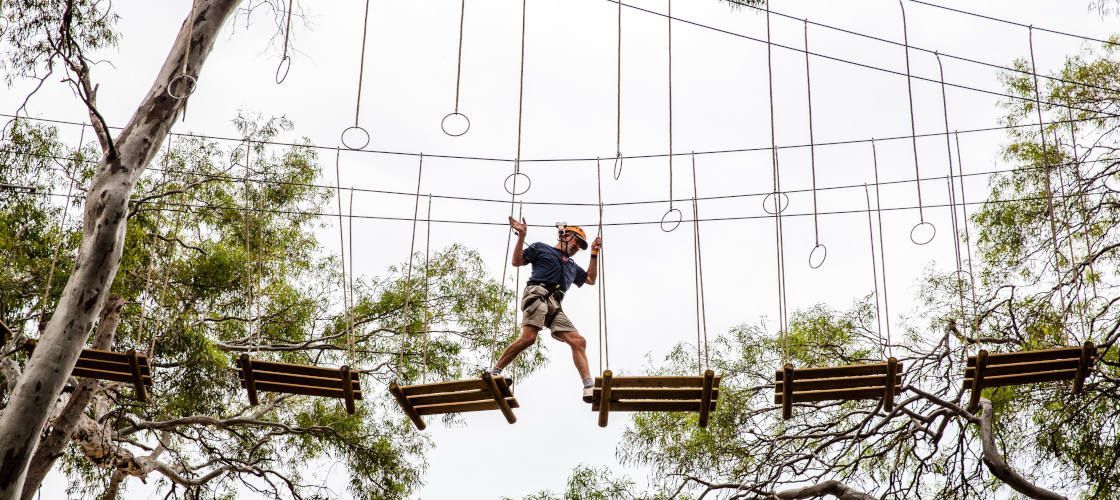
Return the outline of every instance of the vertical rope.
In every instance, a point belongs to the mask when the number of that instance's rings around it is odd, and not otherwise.
[[[424,266],[425,270],[424,293],[424,328],[423,351],[423,365],[422,380],[426,384],[429,368],[429,347],[431,330],[430,325],[431,316],[430,311],[430,278],[431,274],[430,257],[432,197],[429,192],[428,197],[426,223],[425,251]]]
[[[456,88],[455,93],[454,113],[459,113],[460,93],[461,70],[464,27],[465,13],[465,0],[462,0],[460,12],[459,35],[457,58]]]
[[[782,218],[781,214],[782,210],[780,198],[781,189],[776,138],[772,53],[769,1],[767,0],[766,5],[767,66],[768,74],[768,90],[770,113],[769,117],[771,144],[773,191],[772,196],[774,200],[775,234],[778,273],[777,280],[779,308],[780,341],[782,345],[782,360],[783,364],[789,361],[787,313],[785,294],[785,279]]]
[[[1041,159],[1044,165],[1044,186],[1046,194],[1048,220],[1051,231],[1051,237],[1054,253],[1055,273],[1057,277],[1057,290],[1062,312],[1063,323],[1066,318],[1067,312],[1065,297],[1062,287],[1063,279],[1061,273],[1060,261],[1061,257],[1060,250],[1057,240],[1057,232],[1052,190],[1050,177],[1051,171],[1051,165],[1046,156],[1048,152],[1048,146],[1043,118],[1040,96],[1040,90],[1033,46],[1033,26],[1029,26],[1028,35],[1032,74],[1035,98],[1035,106],[1039,122],[1040,141],[1042,146]],[[1063,333],[1067,342],[1069,338],[1069,332],[1063,327]]]
[[[362,93],[362,85],[364,78],[364,65],[366,49],[368,29],[368,17],[370,4],[370,0],[366,0],[363,18],[362,40],[360,53],[359,76],[357,84],[357,91],[354,121],[354,126],[357,127],[359,122],[360,109]]]
[[[616,162],[621,162],[621,72],[622,66],[621,62],[622,52],[622,1],[617,3],[617,38],[616,61]],[[614,170],[616,181],[621,172],[621,166],[616,164]]]
[[[878,223],[880,254],[880,267],[882,272],[884,319],[886,328],[888,352],[890,356],[893,356],[893,341],[891,333],[891,327],[889,309],[889,296],[888,291],[885,247],[883,239],[883,231],[880,183],[877,155],[876,142],[872,139],[871,144],[872,148],[876,198],[876,212]]]
[[[669,210],[673,210],[673,162],[674,158],[673,149],[673,96],[672,83],[673,79],[672,62],[672,0],[668,0],[667,29],[668,93],[668,149],[669,171]]]
[[[814,235],[815,241],[814,249],[820,245],[818,216],[817,193],[815,161],[815,146],[813,124],[813,113],[811,87],[811,78],[809,56],[808,31],[808,21],[804,19],[805,72],[806,76],[807,104],[808,114],[809,140],[812,192]]]
[[[525,44],[526,34],[527,0],[522,0],[519,81],[517,129],[516,152],[512,177],[512,184],[510,204],[510,217],[512,218],[516,210],[517,185],[521,153],[522,139],[524,79]],[[510,258],[512,235],[512,228],[507,233],[507,237],[501,282],[502,291],[500,292],[502,303],[506,303],[505,296],[506,281]],[[490,365],[493,366],[496,361],[498,354],[497,350],[498,334],[500,330],[502,314],[496,315],[491,342],[491,350]],[[515,282],[514,288],[515,300],[517,284]],[[517,314],[515,305],[513,314]]]
[[[867,215],[869,234],[869,239],[871,262],[872,266],[874,294],[876,310],[876,317],[881,356],[885,357],[883,330],[882,313],[880,307],[878,267],[876,262],[873,225],[871,214],[871,205],[868,187],[865,182],[864,187],[867,210]]]
[[[963,279],[961,279],[962,270],[959,226],[956,207],[956,195],[953,182],[954,173],[952,148],[949,136],[950,130],[948,115],[947,94],[942,61],[939,52],[934,52],[939,71],[939,81],[943,107],[943,115],[948,168],[949,174],[946,179],[948,191],[955,256],[956,280],[955,284],[958,290],[962,323],[968,323],[964,321],[965,313],[965,299],[963,285]],[[967,324],[961,327],[967,329]]]
[[[253,256],[251,247],[250,216],[249,207],[251,195],[249,184],[249,180],[251,169],[251,143],[247,139],[246,144],[247,150],[243,181],[243,219],[244,239],[246,258],[246,286],[247,294],[246,311],[247,321],[246,325],[247,340],[253,343],[252,352],[256,353],[259,346],[255,340],[254,329],[255,322],[254,307],[254,297],[255,291],[253,277]]]
[[[335,163],[336,181],[336,195],[340,250],[341,281],[340,285],[343,295],[345,322],[346,334],[348,349],[348,355],[352,357],[352,351],[353,311],[352,285],[348,287],[347,270],[347,249],[345,243],[343,215],[341,193],[340,166],[340,150],[336,146],[336,159]],[[350,272],[352,280],[352,266]]]
[[[597,282],[599,285],[597,292],[598,331],[599,337],[599,371],[601,374],[604,370],[604,361],[607,338],[605,311],[605,284],[603,272],[603,253],[600,251],[597,264]],[[603,207],[601,169],[601,159],[596,159],[596,180],[598,200],[598,234],[601,238],[603,234]],[[609,361],[606,366],[609,370]]]
[[[410,315],[410,304],[412,292],[412,275],[415,246],[416,230],[418,219],[419,202],[423,168],[423,154],[421,153],[419,160],[418,172],[416,184],[416,193],[414,197],[414,208],[410,240],[410,249],[408,255],[408,260],[405,283],[405,298],[403,308],[404,328],[402,332],[401,349],[401,357],[402,363],[408,335],[411,333],[411,327],[412,321]]]
[[[1081,162],[1078,147],[1075,124],[1072,110],[1067,108],[1067,112],[1069,129],[1074,167],[1075,180],[1080,189],[1077,198],[1078,207],[1082,217],[1085,217],[1085,207],[1084,205],[1085,193],[1080,187],[1083,180],[1081,173]],[[1085,241],[1085,250],[1087,256],[1092,254],[1089,235],[1084,233]],[[1097,296],[1097,285],[1095,279],[1091,283],[1094,296]],[[1090,273],[1095,274],[1093,262],[1089,261],[1088,268]]]
[[[922,200],[921,179],[917,146],[917,138],[915,117],[910,63],[907,25],[905,8],[901,0],[899,1],[902,17],[906,71],[910,122],[911,126],[911,139],[914,157],[915,183],[917,190],[917,195],[920,223],[924,223],[924,212]],[[878,181],[875,186],[878,190]]]
[[[347,258],[350,272],[347,280],[348,284],[350,301],[348,309],[348,325],[347,344],[348,366],[353,366],[354,362],[354,333],[355,329],[354,300],[354,271],[353,258],[354,254],[353,247],[353,227],[355,218],[353,216],[354,190],[352,186],[350,190],[349,203],[347,215],[347,223],[348,233],[347,237],[348,251]]]
[[[703,369],[710,367],[710,357],[706,315],[706,300],[704,292],[704,283],[702,257],[702,250],[700,230],[700,216],[698,212],[698,198],[697,178],[695,164],[695,153],[691,154],[693,189],[692,206],[693,210],[694,238],[694,255],[697,293],[698,315],[698,372],[703,376]],[[702,331],[704,361],[702,366],[699,359],[701,342],[700,341]]]
[[[959,173],[959,182],[963,223],[968,270],[972,303],[972,322],[975,323],[977,316],[977,301],[975,281],[975,275],[973,269],[973,259],[971,249],[971,239],[969,225],[968,205],[966,197],[966,192],[964,184],[964,166],[961,157],[961,150],[959,140],[959,134],[954,131],[954,140],[956,148],[958,169]],[[970,324],[974,331],[979,326],[974,324]]]

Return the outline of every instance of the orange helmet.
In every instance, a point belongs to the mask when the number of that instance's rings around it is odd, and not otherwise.
[[[572,233],[576,238],[581,249],[585,251],[588,247],[588,244],[584,230],[578,226],[561,225],[559,228],[559,236],[561,236],[566,232]]]

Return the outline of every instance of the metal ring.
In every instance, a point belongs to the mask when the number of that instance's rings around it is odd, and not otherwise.
[[[961,270],[957,270],[950,273],[953,279],[960,281],[962,284],[967,283],[971,283],[973,279],[973,274],[966,270],[962,269]]]
[[[913,243],[917,245],[925,245],[931,242],[936,235],[936,228],[933,224],[923,221],[913,227],[910,233],[910,238]],[[928,227],[930,233],[928,238],[921,239],[916,236],[922,236],[917,233],[921,227]]]
[[[441,122],[441,128],[446,135],[453,137],[458,137],[463,135],[469,131],[471,123],[467,116],[458,112],[453,112],[446,115]]]
[[[290,69],[291,59],[289,55],[284,55],[277,67],[275,79],[276,84],[282,84],[286,78]]]
[[[1100,316],[1104,314],[1111,305],[1111,301],[1105,297],[1100,295],[1096,295],[1084,301],[1084,311],[1094,316]]]
[[[827,258],[827,247],[823,244],[818,243],[817,245],[813,247],[808,258],[809,266],[813,269],[817,269],[821,267]],[[815,255],[819,255],[819,259],[814,259]],[[820,260],[814,263],[815,260]]]
[[[768,214],[774,215],[783,212],[789,206],[789,198],[787,194],[783,192],[771,193],[765,196],[762,203],[764,211]],[[776,194],[782,196],[778,202],[777,211],[771,211],[768,207],[772,204],[770,201]]]
[[[619,180],[622,172],[623,160],[622,153],[618,151],[614,160],[613,172],[613,176],[615,180]]]
[[[175,99],[180,100],[184,99],[193,94],[197,87],[197,82],[196,78],[185,73],[181,73],[172,79],[168,84],[166,91],[169,96]],[[186,88],[185,93],[177,93],[173,90],[177,84],[181,84],[181,82],[185,82]]]
[[[507,193],[516,196],[524,194],[530,189],[532,182],[531,178],[526,174],[519,172],[515,172],[506,177],[505,181],[503,182],[503,186]],[[519,177],[517,176],[524,177],[525,181],[525,189],[515,192],[510,181]]]
[[[370,135],[367,130],[359,126],[355,125],[344,129],[340,136],[341,143],[348,149],[353,150],[360,150],[365,148],[370,143]],[[347,138],[351,131],[355,131],[361,134],[361,145],[352,144]]]
[[[671,232],[677,228],[681,223],[683,219],[683,214],[680,210],[675,208],[670,208],[662,217],[660,223],[660,227],[662,231],[667,232]],[[667,229],[666,228],[667,217],[674,212],[677,214],[676,219],[672,224],[672,226]]]

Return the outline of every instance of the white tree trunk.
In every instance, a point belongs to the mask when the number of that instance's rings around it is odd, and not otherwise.
[[[0,500],[15,500],[20,496],[27,469],[49,412],[81,352],[92,324],[104,304],[117,271],[124,242],[129,198],[133,187],[157,151],[186,102],[169,97],[166,91],[169,81],[182,72],[196,78],[226,20],[240,0],[195,0],[192,15],[185,20],[167,58],[148,93],[126,126],[116,137],[112,148],[100,161],[90,185],[84,208],[83,236],[72,274],[66,284],[59,302],[0,420]],[[184,57],[189,57],[189,63],[184,68]]]
[[[1048,500],[1066,500],[1066,497],[1034,484],[1019,474],[1007,464],[996,446],[993,427],[993,406],[989,400],[981,398],[979,404],[982,411],[980,422],[982,447],[983,447],[983,461],[988,467],[992,474],[1015,490],[1033,499]]]

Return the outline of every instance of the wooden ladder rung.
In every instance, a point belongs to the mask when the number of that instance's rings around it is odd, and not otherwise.
[[[1021,385],[1037,383],[1070,380],[1074,379],[1078,373],[1075,367],[1071,369],[1060,370],[993,376],[988,376],[989,370],[985,370],[981,385],[981,388],[1001,387],[1015,385]],[[970,376],[963,381],[964,387],[971,387],[973,379]]]
[[[1053,360],[1034,361],[1019,363],[1003,364],[994,366],[989,364],[984,370],[985,378],[993,376],[1021,374],[1069,369],[1076,369],[1079,363],[1079,359],[1075,358]],[[975,367],[968,367],[965,371],[965,378],[970,379],[974,376]]]
[[[123,362],[115,362],[109,361],[79,358],[75,366],[77,368],[105,371],[112,372],[131,373],[130,365],[127,361]],[[149,378],[151,374],[150,368],[145,364],[141,364],[140,369],[142,374]]]
[[[421,416],[428,415],[455,413],[461,413],[481,411],[494,410],[498,410],[498,403],[492,399],[484,401],[480,401],[461,403],[449,403],[418,406],[414,406],[415,411]],[[505,400],[510,408],[518,408],[519,405],[516,399],[508,396]]]
[[[647,400],[690,400],[702,398],[703,388],[620,388],[614,387],[612,382],[611,401],[632,400],[636,399]],[[594,401],[599,401],[601,397],[602,387],[594,389]],[[712,394],[713,399],[718,398],[719,389],[713,389]]]
[[[698,399],[689,401],[649,400],[639,400],[611,401],[610,408],[611,412],[700,412],[701,401]],[[592,403],[592,411],[596,412],[600,411],[601,406],[600,402]],[[714,411],[717,405],[717,401],[713,400],[709,406],[709,411]]]
[[[791,403],[816,402],[834,400],[846,400],[879,399],[884,396],[885,386],[878,387],[811,391],[799,392],[794,392],[791,399]],[[784,400],[784,395],[780,393],[774,397],[775,404],[783,404]],[[901,385],[896,384],[894,393],[896,394],[901,391]]]
[[[861,376],[872,375],[885,375],[887,371],[887,363],[873,363],[871,364],[863,364],[828,367],[796,368],[794,376],[795,380],[830,378]],[[775,370],[775,380],[780,381],[784,380],[784,370]],[[903,364],[898,362],[897,369],[900,374],[903,370]]]
[[[886,374],[830,378],[808,379],[802,379],[797,372],[794,377],[793,388],[794,392],[841,389],[849,389],[875,387],[884,388],[886,384]],[[785,382],[780,380],[775,385],[775,392],[781,394],[784,390]],[[902,375],[898,373],[895,378],[896,385],[901,384]]]
[[[120,371],[110,371],[79,367],[75,367],[71,374],[72,376],[89,378],[133,384],[133,377],[130,371],[118,372]],[[143,376],[143,384],[149,387],[153,385],[152,379],[150,375]]]
[[[345,399],[345,395],[343,389],[337,386],[333,388],[329,387],[311,386],[273,382],[255,381],[255,386],[257,391],[263,391],[334,398]],[[363,399],[361,391],[353,391],[354,399],[359,400]],[[248,384],[242,379],[240,387],[248,388]]]
[[[404,386],[399,386],[404,394],[409,397],[430,394],[437,394],[470,390],[486,390],[485,385],[481,379],[469,379],[465,380]]]
[[[620,389],[625,388],[690,388],[699,389],[703,387],[704,379],[700,376],[654,376],[650,377],[632,376],[617,376],[612,378],[612,387]],[[602,378],[600,377],[595,380],[595,387],[602,387]],[[718,386],[720,377],[715,377],[713,382],[714,386]]]
[[[987,364],[990,367],[996,365],[1022,363],[1033,361],[1042,361],[1062,359],[1076,359],[1080,357],[1082,347],[1059,347],[1061,348],[1044,349],[1004,353],[989,353]],[[976,363],[976,356],[970,356],[967,361],[967,367],[973,367]]]
[[[256,370],[254,363],[253,377],[258,383],[265,382],[271,382],[281,384],[307,386],[312,387],[335,388],[342,391],[342,380],[340,372],[336,371],[333,377],[322,377],[302,375],[295,375],[283,373]],[[352,389],[356,391],[360,391],[360,382],[355,373],[351,373],[350,381]],[[244,371],[239,371],[239,378],[245,380],[245,375]]]
[[[477,389],[473,390],[423,395],[415,396],[406,396],[409,403],[415,406],[431,405],[449,403],[468,402],[488,400],[493,400],[490,392],[486,390]]]

